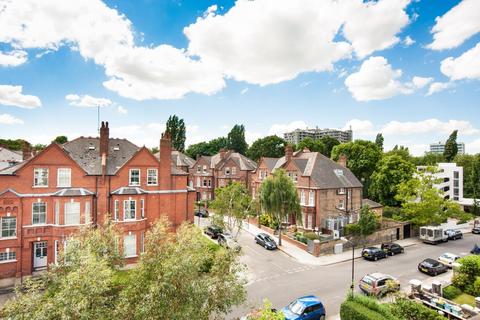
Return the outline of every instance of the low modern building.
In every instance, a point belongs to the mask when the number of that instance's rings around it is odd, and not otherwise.
[[[163,216],[167,216],[174,228],[186,221],[193,222],[195,191],[187,186],[189,174],[172,165],[171,144],[170,137],[166,134],[160,138],[159,158],[154,157],[147,148],[138,146],[125,139],[110,138],[108,124],[102,122],[100,137],[80,137],[62,145],[53,143],[31,158],[0,171],[0,285],[44,269],[51,263],[56,263],[59,249],[66,245],[69,237],[83,226],[102,224],[108,217],[119,227],[123,235],[118,247],[124,252],[127,263],[133,263],[143,250],[145,233],[154,221]]]
[[[297,129],[291,132],[284,133],[284,138],[288,143],[296,145],[304,139],[308,137],[314,139],[314,140],[319,139],[325,136],[329,136],[334,138],[343,143],[352,141],[353,133],[351,129],[346,131],[335,129],[320,129],[317,127],[314,129]]]
[[[21,151],[14,151],[0,146],[0,170],[4,169],[8,167],[13,166],[23,161],[23,156]]]
[[[250,183],[250,190],[253,197],[257,197],[259,189],[263,181],[276,170],[284,169],[297,187],[302,213],[301,221],[295,221],[294,217],[290,217],[289,222],[307,230],[318,231],[325,233],[332,234],[336,237],[342,236],[344,225],[357,221],[362,204],[363,185],[346,166],[346,158],[342,155],[338,163],[326,157],[320,153],[303,150],[293,152],[291,146],[287,146],[285,156],[280,158],[261,158],[257,169],[253,171]]]
[[[214,199],[214,192],[215,188],[227,186],[231,181],[236,181],[241,183],[248,187],[249,183],[249,173],[257,168],[257,164],[252,160],[239,153],[222,149],[218,153],[212,156],[200,156],[190,168],[189,182],[189,186],[195,189],[197,194],[197,200],[210,200]]]
[[[443,154],[445,150],[445,143],[443,142],[437,142],[439,143],[434,143],[430,144],[429,151],[431,153],[439,154]],[[465,154],[465,145],[463,142],[459,142],[458,144],[457,142],[458,154]]]

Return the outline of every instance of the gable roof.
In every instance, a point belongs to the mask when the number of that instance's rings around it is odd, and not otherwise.
[[[181,152],[176,150],[172,150],[171,152],[171,156],[172,164],[177,167],[191,167],[195,164],[195,160],[191,158],[185,154]],[[153,155],[158,159],[160,158],[160,152],[158,152]]]
[[[99,153],[99,137],[81,137],[66,143],[61,146],[73,160],[74,160],[90,175],[98,175],[102,174],[101,157]],[[140,150],[140,148],[126,139],[122,139],[110,138],[109,141],[106,174],[109,175],[113,175],[129,160]]]
[[[257,168],[257,164],[252,160],[241,154],[237,152],[232,152],[230,151],[225,153],[225,156],[223,160],[220,158],[220,154],[216,155],[212,157],[216,157],[218,155],[218,163],[215,165],[218,165],[218,169],[221,169],[227,162],[231,160],[243,171],[252,171],[256,169]]]

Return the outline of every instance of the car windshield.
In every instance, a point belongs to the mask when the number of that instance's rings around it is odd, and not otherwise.
[[[291,312],[298,315],[302,314],[303,310],[303,304],[297,301],[293,301],[288,307]]]
[[[367,276],[365,276],[361,281],[371,286],[374,282],[374,281],[371,277]]]
[[[272,238],[267,235],[268,236],[264,236],[265,241],[272,242],[274,241]]]
[[[426,259],[428,260],[424,260],[422,264],[425,266],[429,267],[433,267],[439,264],[437,261],[430,259]]]

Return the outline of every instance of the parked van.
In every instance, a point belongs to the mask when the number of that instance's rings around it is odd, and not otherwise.
[[[427,243],[436,244],[443,242],[447,242],[448,240],[448,236],[445,232],[444,228],[440,226],[423,226],[425,227],[420,227],[420,238],[423,242]]]

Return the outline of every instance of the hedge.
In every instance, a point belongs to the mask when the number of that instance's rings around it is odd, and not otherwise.
[[[462,293],[462,291],[458,288],[452,285],[448,285],[443,291],[443,297],[447,299],[448,300],[452,300],[454,299]]]
[[[391,305],[391,310],[393,314],[397,319],[414,320],[444,320],[446,319],[435,311],[417,302],[403,298],[399,298]]]
[[[340,308],[340,318],[343,320],[371,320],[384,319],[383,315],[360,304],[356,302],[346,300],[348,301],[343,302]]]

